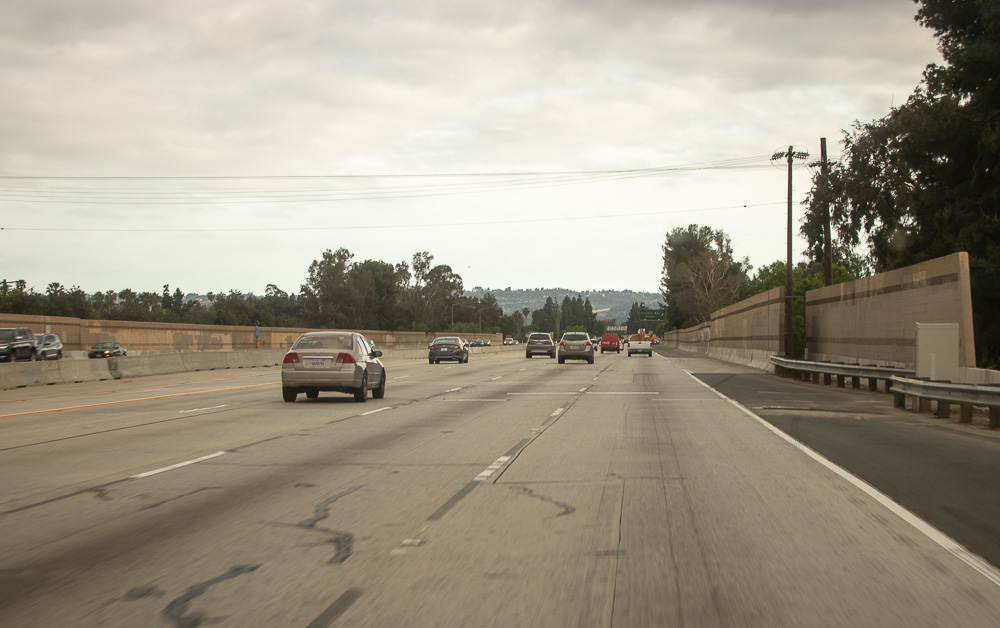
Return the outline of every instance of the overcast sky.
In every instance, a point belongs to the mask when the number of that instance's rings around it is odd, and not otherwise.
[[[348,248],[357,260],[409,261],[416,251],[428,251],[472,287],[660,290],[664,236],[672,229],[694,223],[727,231],[737,255],[759,267],[785,257],[786,170],[768,163],[772,154],[793,145],[819,159],[819,137],[827,137],[830,156],[839,156],[842,128],[884,116],[913,92],[927,63],[941,61],[932,34],[913,20],[917,7],[909,0],[567,0],[563,1],[413,0],[301,1],[151,0],[3,0],[0,38],[0,276],[44,290],[51,281],[92,291],[160,291],[165,283],[189,293],[236,290],[261,294],[268,283],[296,293],[324,249]],[[811,175],[805,165],[794,172],[795,231]]]

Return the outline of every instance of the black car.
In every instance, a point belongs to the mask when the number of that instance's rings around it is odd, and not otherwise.
[[[0,332],[0,361],[33,360],[37,359],[37,350],[34,333],[29,328],[2,328]]]
[[[126,349],[116,342],[99,342],[91,348],[88,354],[88,358],[97,358],[122,357],[127,355]]]
[[[63,350],[63,345],[57,334],[48,333],[43,334],[36,334],[35,337],[37,348],[37,356],[39,360],[44,360],[53,359],[58,360],[62,358]]]
[[[429,346],[429,351],[428,358],[430,364],[435,364],[445,360],[451,360],[461,363],[468,363],[469,359],[469,353],[468,346],[458,337],[438,337]]]

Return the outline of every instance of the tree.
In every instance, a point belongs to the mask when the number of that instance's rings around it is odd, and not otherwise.
[[[748,260],[737,261],[734,256],[730,238],[724,231],[691,224],[685,229],[677,228],[669,233],[663,246],[663,275],[661,286],[667,309],[668,328],[682,328],[698,324],[707,320],[712,312],[739,300],[746,292],[748,280],[747,272],[750,268]]]
[[[301,288],[303,308],[308,326],[321,328],[339,328],[350,327],[349,312],[354,305],[353,296],[347,282],[347,273],[353,254],[343,247],[334,252],[328,249],[322,255],[322,260],[315,260],[309,265],[307,282]]]
[[[815,185],[808,200],[810,209],[803,230],[814,247],[819,216],[813,201],[830,198],[831,218],[841,242],[850,247],[865,246],[873,271],[883,272],[961,251],[969,252],[977,359],[981,366],[1000,365],[1000,318],[995,316],[995,296],[1000,290],[1000,182],[1000,80],[1000,5],[994,0],[915,0],[919,6],[916,20],[936,33],[945,65],[929,64],[919,85],[908,101],[882,118],[869,123],[858,123],[843,135],[843,162],[830,168],[829,189]]]

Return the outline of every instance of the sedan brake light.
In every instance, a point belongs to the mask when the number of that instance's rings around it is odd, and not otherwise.
[[[592,342],[586,341],[584,342],[584,346],[592,346],[591,343]]]
[[[353,355],[349,353],[341,352],[337,358],[336,363],[341,364],[352,364],[356,363],[356,361],[353,356]]]
[[[562,346],[566,346],[566,342],[564,341],[560,341],[559,345]]]
[[[286,364],[296,364],[300,363],[300,358],[296,352],[289,352],[284,356],[283,363]]]

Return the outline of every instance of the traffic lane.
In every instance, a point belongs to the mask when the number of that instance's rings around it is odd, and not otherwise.
[[[441,369],[410,380],[395,377],[397,365],[388,364],[390,383],[386,399],[357,404],[350,395],[332,394],[281,406],[277,371],[248,380],[219,382],[219,378],[207,373],[180,378],[168,376],[158,389],[151,378],[142,386],[111,384],[101,391],[87,390],[83,401],[55,388],[48,410],[7,418],[0,422],[3,445],[0,449],[0,471],[7,480],[0,491],[0,503],[7,509],[104,484],[124,476],[224,450],[392,405],[444,393],[460,376],[462,383],[493,381],[493,370],[474,369],[457,372],[452,376]],[[405,365],[400,365],[399,372],[414,372]],[[102,401],[93,399],[92,394],[100,392]],[[514,369],[511,362],[504,369]]]
[[[403,621],[410,625],[735,625],[977,625],[994,620],[1000,610],[992,582],[873,501],[856,486],[835,475],[667,361],[617,361],[489,483],[473,491],[389,559],[384,557],[385,568],[338,584],[335,592],[353,599],[340,618],[344,625],[389,625]],[[636,377],[646,383],[633,390],[613,390]],[[659,393],[600,395],[612,391]]]
[[[288,555],[289,536],[325,555],[325,562],[317,559],[315,570],[322,571],[346,547],[359,545],[337,531],[365,530],[365,540],[383,548],[375,553],[389,555],[410,536],[399,538],[401,530],[411,534],[447,508],[501,453],[509,453],[550,419],[547,408],[535,400],[522,399],[505,402],[513,409],[500,413],[497,404],[476,404],[470,400],[451,402],[446,397],[420,404],[411,404],[372,415],[365,420],[338,422],[305,434],[264,442],[229,455],[113,487],[96,500],[90,495],[40,506],[4,517],[3,556],[13,556],[0,569],[13,580],[0,588],[10,594],[1,617],[91,625],[134,625],[135,609],[143,607],[147,619],[166,612],[172,600],[161,599],[234,572],[244,584],[255,571],[231,571],[241,565],[268,565],[265,589],[252,597],[221,601],[213,613],[234,614],[233,625],[259,625],[259,614],[281,609],[281,617],[296,617],[301,611],[284,603],[307,591],[325,603],[321,608],[301,607],[320,613],[331,601],[324,596],[329,586],[323,578],[302,580],[301,551]],[[41,590],[51,596],[55,590],[63,602],[51,609],[33,602]],[[339,509],[357,498],[357,522]],[[95,609],[98,600],[116,602]],[[66,508],[75,513],[72,520],[65,517]],[[267,540],[278,530],[280,541]],[[331,520],[335,501],[338,520]]]
[[[729,376],[711,375],[698,376],[724,394],[751,408],[770,423],[871,484],[995,565],[1000,565],[1000,503],[997,498],[994,479],[1000,474],[1000,436],[980,429],[955,426],[943,421],[892,408],[892,396],[834,388],[762,375],[742,374]]]

